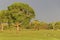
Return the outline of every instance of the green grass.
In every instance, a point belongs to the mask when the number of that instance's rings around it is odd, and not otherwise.
[[[15,31],[8,31],[0,32],[0,40],[60,40],[60,31],[54,30],[56,31],[48,30],[44,30],[36,31],[28,30],[25,30],[17,32]]]

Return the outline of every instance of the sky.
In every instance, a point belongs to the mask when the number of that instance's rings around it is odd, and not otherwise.
[[[34,10],[36,15],[36,18],[34,18],[41,21],[50,22],[60,21],[60,0],[0,0],[0,10],[8,9],[7,8],[8,6],[15,2],[20,2],[29,4]]]

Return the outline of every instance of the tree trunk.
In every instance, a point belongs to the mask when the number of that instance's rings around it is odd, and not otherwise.
[[[17,25],[16,27],[18,28],[15,30],[19,31],[19,26]]]
[[[3,24],[1,24],[1,31],[3,31],[4,27],[3,28]]]
[[[2,25],[1,31],[3,31],[3,27]]]
[[[17,32],[18,31],[20,31],[21,23],[17,22],[15,24]]]

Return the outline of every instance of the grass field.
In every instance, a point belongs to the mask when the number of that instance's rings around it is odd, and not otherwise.
[[[28,30],[25,30],[17,32],[15,31],[8,31],[0,32],[0,40],[60,40],[60,31],[54,30],[56,31],[48,30],[44,30],[36,31]]]

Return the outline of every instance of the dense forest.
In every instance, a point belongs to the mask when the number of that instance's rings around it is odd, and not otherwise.
[[[60,22],[59,21],[57,22],[53,22],[49,23],[37,20],[38,19],[34,20],[31,20],[35,18],[35,16],[36,16],[34,11],[33,8],[32,8],[27,4],[16,2],[8,6],[7,10],[0,10],[0,29],[1,31],[5,30],[9,29],[7,30],[13,30],[11,29],[15,30],[16,29],[18,31],[22,29],[32,29],[37,30],[44,29],[49,30],[54,29],[55,30],[60,29]]]

